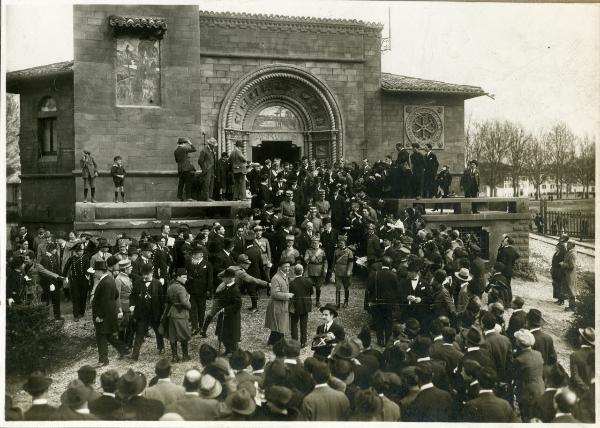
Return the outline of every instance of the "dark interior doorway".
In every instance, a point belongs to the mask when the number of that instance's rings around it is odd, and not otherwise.
[[[263,163],[267,159],[271,159],[280,158],[284,162],[290,162],[292,163],[300,161],[300,148],[293,145],[291,141],[264,141],[258,146],[252,148],[252,158],[253,162]]]

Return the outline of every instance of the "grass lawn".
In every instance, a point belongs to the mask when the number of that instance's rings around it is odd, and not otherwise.
[[[595,199],[563,199],[561,200],[548,201],[547,208],[550,211],[566,212],[568,211],[595,212]],[[529,205],[530,212],[539,212],[540,208],[540,201],[536,201],[530,198]]]

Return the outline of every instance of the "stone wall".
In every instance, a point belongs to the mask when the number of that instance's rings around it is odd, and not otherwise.
[[[85,148],[93,152],[101,173],[109,171],[115,155],[122,155],[126,169],[132,175],[125,181],[130,200],[158,200],[175,199],[176,187],[174,179],[176,168],[173,154],[178,136],[188,136],[197,144],[201,141],[200,50],[200,41],[196,6],[181,6],[173,7],[157,5],[74,5],[74,96],[75,148],[78,153]],[[160,44],[161,94],[161,105],[156,107],[117,107],[115,66],[116,40],[108,22],[108,17],[113,14],[123,16],[139,16],[165,19],[169,29]],[[98,199],[112,200],[112,183],[109,177],[101,178],[98,187]],[[77,195],[82,194],[82,180],[77,179]],[[79,170],[77,158],[72,167]],[[137,173],[141,179],[133,178]]]

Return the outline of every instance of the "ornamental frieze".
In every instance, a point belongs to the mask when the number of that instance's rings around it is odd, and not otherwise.
[[[431,144],[434,149],[444,149],[444,106],[419,106],[409,105],[404,107],[405,146],[411,146],[412,143],[418,143],[423,149],[426,144]]]

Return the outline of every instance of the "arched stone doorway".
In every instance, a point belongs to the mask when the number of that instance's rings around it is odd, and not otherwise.
[[[262,67],[238,80],[229,90],[221,106],[219,117],[219,152],[231,150],[235,141],[243,140],[245,156],[250,160],[261,161],[267,158],[279,158],[290,161],[298,160],[304,155],[311,159],[332,161],[343,157],[343,124],[338,104],[333,94],[326,84],[312,73],[300,67],[286,64],[273,64]]]

